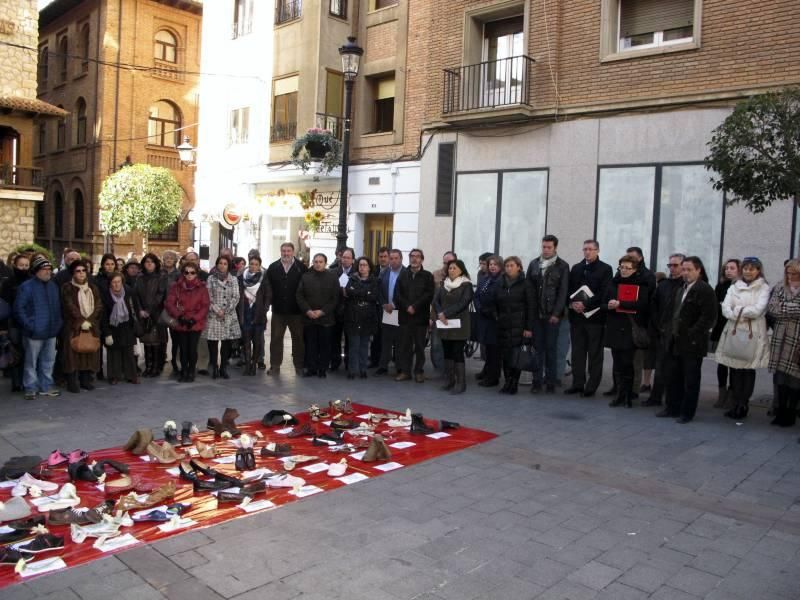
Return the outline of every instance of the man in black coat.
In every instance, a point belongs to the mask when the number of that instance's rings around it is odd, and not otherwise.
[[[542,254],[529,264],[526,276],[534,288],[538,303],[538,308],[533,333],[533,337],[537,358],[536,372],[533,374],[532,393],[541,392],[543,379],[548,393],[554,392],[556,384],[560,383],[557,377],[557,344],[561,320],[565,313],[569,282],[569,264],[557,255],[558,238],[553,235],[546,235],[542,240]]]
[[[717,301],[713,288],[703,279],[704,269],[702,261],[697,256],[689,256],[682,261],[682,274],[684,285],[677,289],[673,300],[672,315],[668,336],[665,366],[665,383],[667,390],[667,407],[656,415],[660,417],[676,417],[678,423],[684,424],[689,422],[694,418],[697,408],[701,378],[701,370],[703,359],[707,352],[710,333],[717,319]]]
[[[651,315],[649,331],[651,348],[655,348],[656,354],[655,374],[652,388],[649,399],[642,402],[642,406],[661,406],[664,392],[664,371],[665,349],[666,342],[670,339],[669,333],[671,328],[673,301],[677,290],[682,287],[683,281],[681,270],[685,255],[678,253],[670,255],[668,263],[669,275],[657,285],[651,306]]]
[[[270,367],[268,374],[275,376],[279,375],[283,357],[283,345],[286,329],[289,329],[292,341],[292,357],[295,370],[298,375],[303,375],[305,345],[304,344],[302,314],[296,299],[296,292],[306,267],[294,258],[295,247],[291,242],[285,242],[280,246],[281,258],[270,265],[267,270],[267,278],[272,291],[272,318],[270,332]]]
[[[604,352],[603,345],[603,337],[606,314],[600,307],[613,277],[612,267],[599,259],[599,243],[595,240],[586,240],[583,245],[584,260],[572,267],[569,278],[569,299],[572,351],[572,386],[565,390],[566,394],[579,394],[586,397],[594,396],[602,378]],[[580,290],[584,285],[592,292],[591,297]],[[586,380],[587,358],[589,376]]]
[[[381,344],[381,315],[382,311],[379,305],[378,310],[378,327],[372,338],[370,346],[370,355],[369,368],[373,368],[378,366],[380,360]],[[379,282],[383,273],[389,268],[389,248],[385,246],[378,249],[377,257],[378,261],[373,270],[373,274]]]
[[[633,398],[637,398],[639,390],[641,392],[641,384],[644,371],[648,371],[645,379],[649,381],[652,374],[652,370],[656,367],[653,363],[648,361],[648,356],[655,356],[648,353],[648,349],[637,349],[634,358],[634,377]],[[642,249],[637,246],[633,246],[626,249],[626,254],[630,255],[636,258],[637,262],[637,272],[639,277],[653,294],[657,288],[657,283],[655,275],[651,270],[647,268]]]
[[[411,379],[412,365],[412,352],[415,356],[414,377],[416,382],[424,383],[425,346],[431,307],[434,294],[434,276],[423,268],[424,253],[416,247],[409,252],[409,267],[401,273],[395,288],[394,303],[399,311],[400,339],[398,361],[401,371],[394,381],[403,381]]]
[[[375,372],[375,377],[387,374],[389,362],[394,360],[399,375],[399,365],[398,360],[400,340],[399,313],[396,325],[390,322],[392,313],[397,313],[398,308],[395,302],[397,282],[405,269],[402,262],[402,252],[398,249],[391,249],[389,253],[389,260],[388,267],[379,275],[379,302],[381,306],[380,318],[381,346],[378,368]]]
[[[335,323],[331,331],[330,371],[335,371],[341,366],[342,360],[342,340],[344,328],[344,290],[346,286],[350,275],[356,272],[354,268],[355,254],[353,249],[348,247],[343,250],[339,255],[339,261],[337,265],[332,265],[329,269],[336,277],[339,282],[340,288],[340,296],[335,317]],[[347,366],[347,361],[349,345],[345,335],[344,361]]]

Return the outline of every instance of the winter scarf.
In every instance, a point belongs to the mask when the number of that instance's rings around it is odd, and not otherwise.
[[[549,259],[547,259],[540,257],[540,261],[539,266],[542,273],[548,268],[552,265],[558,260],[558,256],[555,255]]]
[[[81,315],[84,319],[88,319],[94,312],[94,296],[88,283],[78,284],[73,279],[70,283],[78,289],[78,301]]]
[[[260,288],[262,276],[262,271],[255,273],[251,273],[248,269],[244,274],[243,279],[245,296],[249,306],[252,306],[256,300],[257,294]]]
[[[116,326],[127,321],[130,315],[125,300],[125,291],[123,287],[118,294],[112,290],[109,290],[112,299],[114,303],[109,321],[112,326]]]
[[[471,281],[466,277],[462,275],[452,280],[449,277],[444,279],[443,284],[444,287],[447,292],[453,291],[459,287],[465,282]]]

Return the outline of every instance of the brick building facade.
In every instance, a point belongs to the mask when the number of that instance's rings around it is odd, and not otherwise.
[[[45,202],[36,219],[36,240],[59,254],[64,247],[73,247],[96,258],[108,249],[120,257],[142,249],[138,234],[106,238],[99,229],[97,198],[104,179],[126,162],[144,162],[170,169],[185,192],[182,215],[173,228],[149,239],[152,251],[181,250],[191,244],[192,228],[185,218],[194,203],[193,171],[183,166],[175,149],[184,135],[194,134],[198,118],[198,88],[202,4],[186,0],[55,0],[40,12],[38,97],[65,109],[70,115],[55,123],[37,123],[35,158],[47,177]]]
[[[36,53],[25,48],[35,48],[38,35],[38,15],[35,0],[7,0],[0,4],[0,257],[5,260],[6,256],[19,245],[32,243],[34,239],[34,219],[37,206],[41,205],[43,198],[43,183],[40,170],[33,168],[34,118],[45,120],[65,115],[64,111],[36,99]]]

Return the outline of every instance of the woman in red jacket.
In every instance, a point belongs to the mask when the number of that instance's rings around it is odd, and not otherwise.
[[[209,294],[205,283],[198,277],[199,267],[197,263],[189,262],[182,266],[181,275],[169,291],[165,306],[166,311],[173,320],[170,324],[173,334],[173,340],[177,342],[179,347],[181,368],[180,382],[194,382],[197,359],[197,349],[200,336],[205,327],[210,303]]]

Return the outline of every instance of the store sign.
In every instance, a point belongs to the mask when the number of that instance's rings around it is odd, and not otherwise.
[[[240,223],[242,219],[242,213],[235,204],[227,204],[224,209],[222,215],[225,223],[230,226],[234,226]]]
[[[330,210],[338,205],[340,197],[340,192],[317,192],[314,193],[313,199],[314,198],[315,205],[326,210]]]

